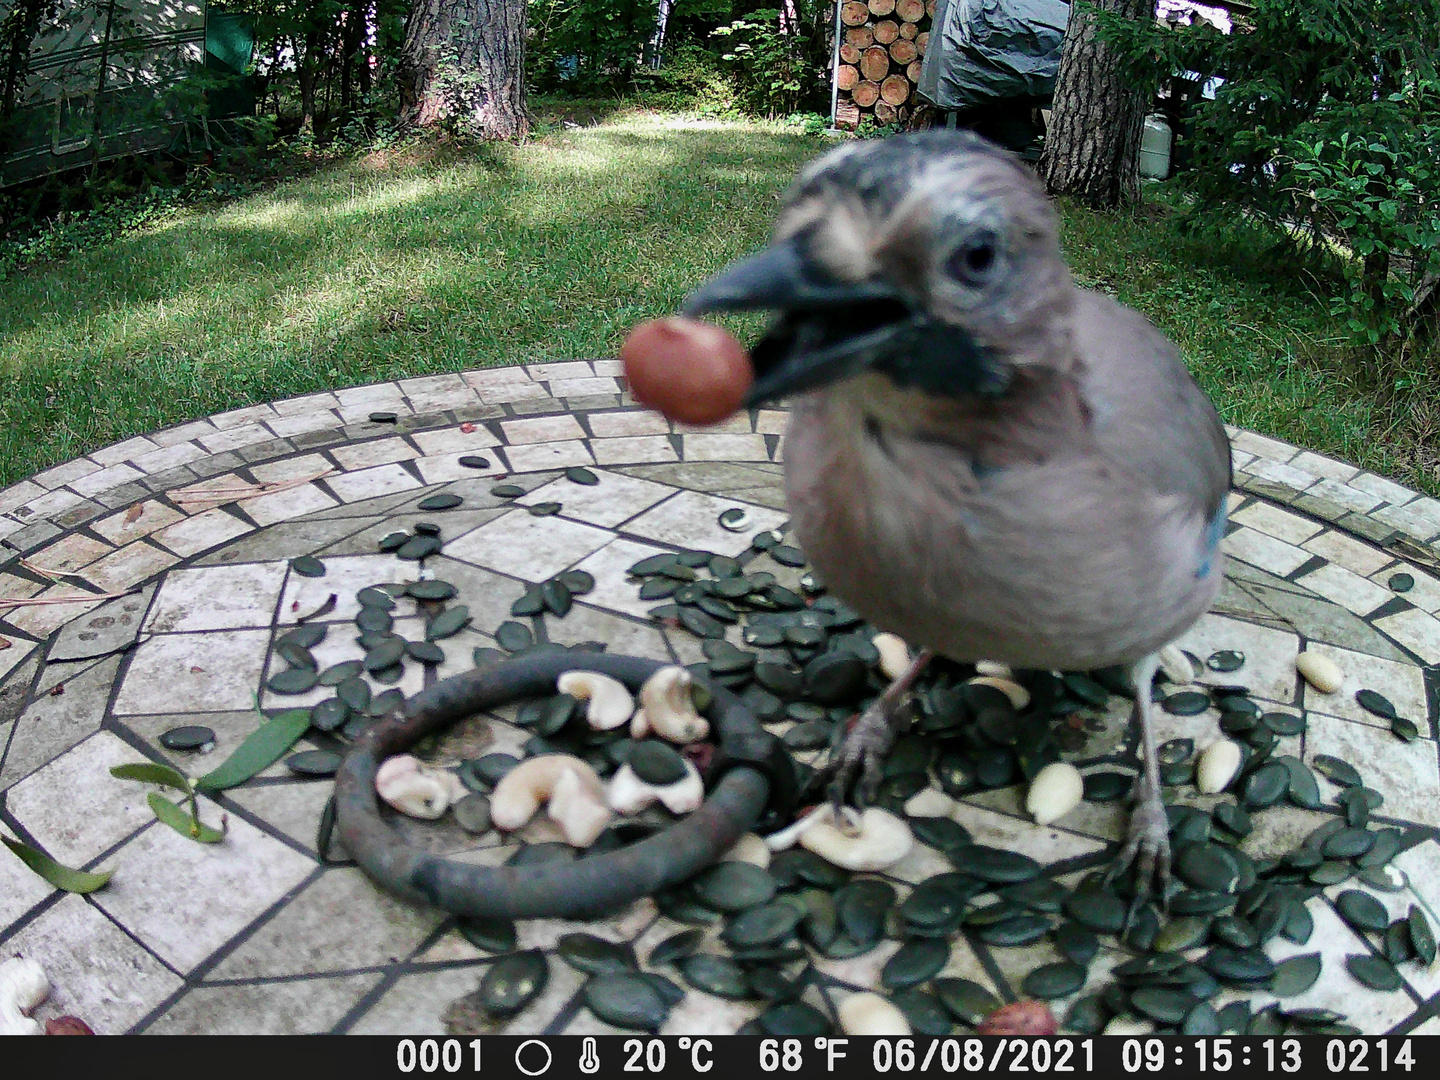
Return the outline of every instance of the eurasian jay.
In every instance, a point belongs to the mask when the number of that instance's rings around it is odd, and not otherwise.
[[[862,765],[861,797],[874,790],[878,762],[892,745],[894,709],[933,652],[960,661],[992,660],[1030,669],[1082,670],[1125,664],[1132,676],[1145,768],[1120,866],[1135,864],[1140,888],[1169,878],[1168,826],[1160,795],[1150,691],[1159,651],[1206,612],[1223,578],[1220,552],[1230,475],[1229,442],[1214,408],[1164,336],[1146,318],[1106,296],[1076,287],[1060,253],[1056,215],[1035,177],[1019,160],[970,133],[935,130],[877,141],[850,142],[811,164],[787,192],[769,248],[729,266],[687,298],[685,314],[770,308],[780,315],[752,352],[755,380],[748,404],[791,399],[785,447],[785,484],[795,535],[831,589],[873,623],[923,647],[914,665],[862,715],[836,756],[836,802]]]

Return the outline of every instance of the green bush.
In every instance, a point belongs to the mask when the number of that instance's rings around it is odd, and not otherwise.
[[[1440,87],[1434,63],[1440,54],[1440,0],[1257,0],[1252,14],[1236,18],[1234,32],[1226,36],[1206,25],[1174,29],[1108,19],[1103,32],[1130,52],[1136,78],[1152,87],[1160,76],[1182,69],[1225,78],[1213,101],[1199,103],[1191,139],[1192,165],[1176,181],[1193,200],[1187,223],[1222,233],[1259,222],[1273,229],[1287,249],[1316,270],[1332,306],[1359,340],[1373,343],[1417,330],[1416,291],[1440,270]]]
[[[758,114],[773,117],[787,116],[808,109],[828,108],[828,84],[824,38],[815,16],[822,5],[812,0],[793,9],[790,24],[785,26],[780,9],[759,9],[712,32],[724,43],[723,60],[733,69],[742,103]]]

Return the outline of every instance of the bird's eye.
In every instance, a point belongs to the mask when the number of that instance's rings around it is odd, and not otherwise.
[[[946,264],[946,272],[955,279],[970,286],[981,286],[987,282],[998,262],[996,237],[991,233],[983,232],[969,238],[952,252]]]

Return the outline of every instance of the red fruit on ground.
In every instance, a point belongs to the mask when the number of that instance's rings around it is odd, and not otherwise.
[[[1058,1024],[1046,1003],[1035,1001],[1021,1001],[1004,1005],[993,1012],[977,1027],[976,1033],[982,1035],[1051,1036],[1057,1033]]]
[[[743,346],[723,328],[692,319],[673,317],[643,323],[633,329],[619,352],[626,378],[636,399],[662,413],[669,419],[695,425],[721,423],[740,408],[753,380],[753,371]]]

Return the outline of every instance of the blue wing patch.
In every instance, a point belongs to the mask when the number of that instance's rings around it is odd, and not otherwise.
[[[1198,580],[1209,576],[1214,567],[1220,543],[1224,535],[1227,520],[1228,500],[1223,498],[1218,509],[1206,527],[1205,536],[1205,550],[1195,576]]]

